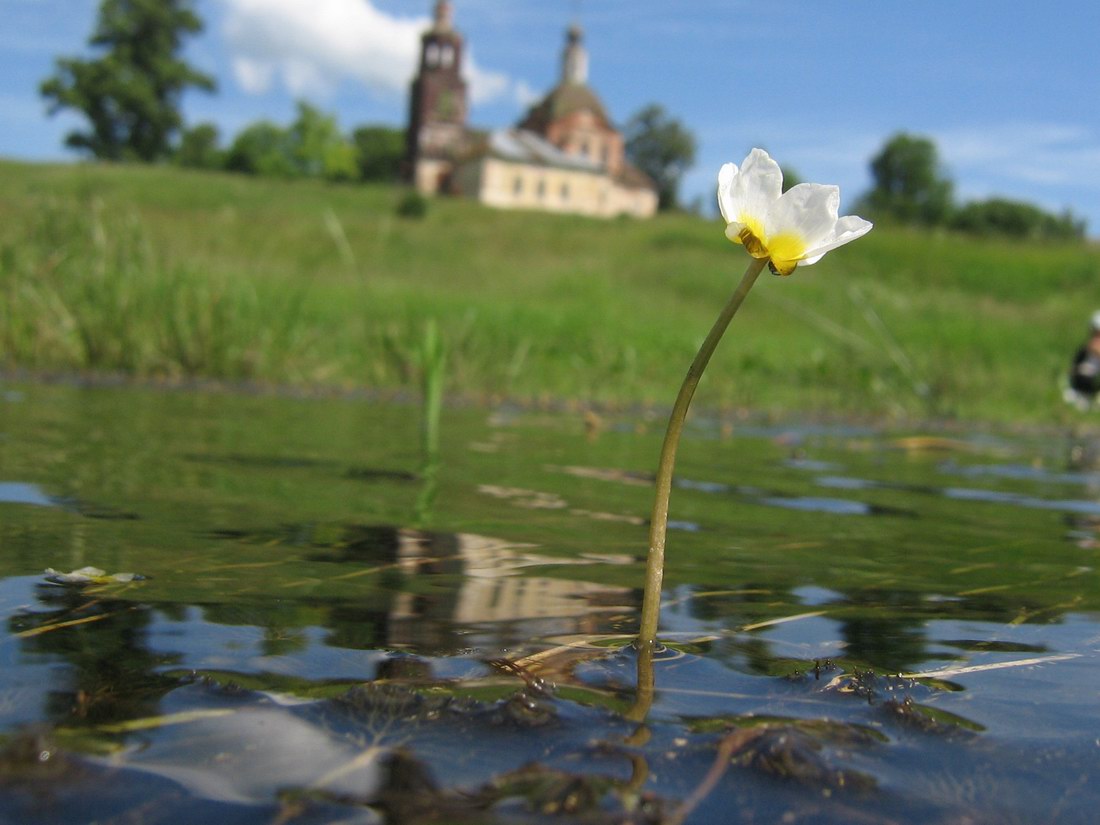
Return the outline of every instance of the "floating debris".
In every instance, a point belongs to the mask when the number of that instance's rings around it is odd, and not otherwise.
[[[107,574],[104,570],[91,566],[86,566],[65,574],[49,567],[45,571],[45,577],[48,582],[60,585],[78,585],[127,583],[147,580],[144,575],[129,572],[123,573]]]

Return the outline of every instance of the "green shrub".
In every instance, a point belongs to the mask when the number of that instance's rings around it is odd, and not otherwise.
[[[1033,240],[1066,240],[1084,238],[1085,222],[1077,219],[1069,212],[1055,216],[1031,204],[1002,198],[995,198],[984,201],[970,203],[958,210],[951,221],[952,228],[966,232],[985,235],[1001,235]]]
[[[421,219],[426,216],[428,209],[428,199],[422,194],[414,189],[410,189],[402,196],[397,205],[396,212],[400,217],[411,219]]]

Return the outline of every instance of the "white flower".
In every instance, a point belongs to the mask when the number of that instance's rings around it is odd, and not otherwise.
[[[870,222],[856,216],[838,217],[839,187],[808,183],[799,184],[782,193],[782,173],[778,164],[762,149],[753,149],[740,167],[730,162],[722,166],[718,178],[718,200],[721,213],[727,224],[725,234],[733,242],[742,244],[754,258],[767,259],[773,272],[788,276],[797,266],[815,264],[827,252],[866,234],[873,227]]]

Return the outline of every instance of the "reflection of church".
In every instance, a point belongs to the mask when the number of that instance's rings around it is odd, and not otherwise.
[[[653,182],[625,159],[623,135],[615,128],[598,97],[587,84],[587,57],[579,27],[570,27],[563,56],[561,82],[530,109],[515,128],[485,132],[467,127],[467,86],[461,75],[463,38],[453,27],[449,0],[437,0],[433,26],[423,34],[419,70],[411,86],[409,120],[406,138],[406,163],[408,178],[420,192],[457,194],[499,208],[521,208],[609,217],[623,215],[650,217],[657,209],[657,194]]]
[[[585,564],[630,564],[634,560],[628,556],[569,558],[534,554],[532,546],[471,534],[434,533],[402,528],[393,533],[395,566],[410,582],[444,574],[461,578],[458,588],[427,598],[408,589],[397,593],[387,615],[387,644],[393,646],[420,645],[442,630],[449,632],[457,625],[470,635],[496,644],[517,642],[510,635],[528,639],[538,636],[605,632],[609,617],[633,613],[632,591],[622,587],[581,580],[530,574],[526,571],[565,566],[574,569]],[[477,633],[472,630],[473,625],[483,625]]]

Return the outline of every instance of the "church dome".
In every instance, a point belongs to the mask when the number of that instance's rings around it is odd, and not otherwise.
[[[600,99],[587,84],[588,66],[588,56],[583,44],[583,33],[579,25],[574,23],[567,30],[565,47],[562,54],[562,68],[560,82],[547,96],[529,110],[518,127],[545,134],[551,125],[581,111],[590,112],[604,128],[614,128]]]
[[[606,127],[611,128],[612,124],[600,99],[591,88],[584,84],[562,83],[549,92],[545,98],[530,109],[520,123],[520,127],[541,133],[545,132],[550,125],[580,111],[590,111]]]

